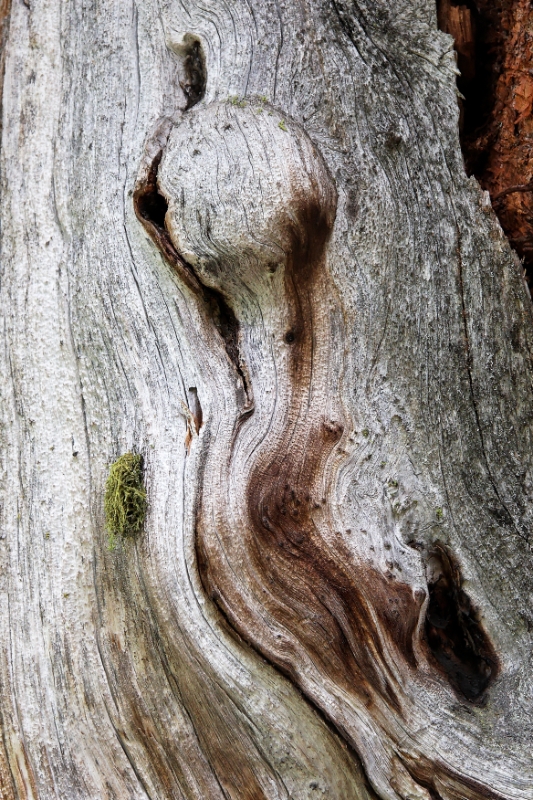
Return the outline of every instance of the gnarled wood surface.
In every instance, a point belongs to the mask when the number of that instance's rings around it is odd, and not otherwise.
[[[452,39],[438,31],[432,2],[328,0],[180,0],[107,3],[15,0],[11,13],[5,58],[1,175],[2,442],[1,569],[2,620],[0,785],[2,798],[381,798],[387,800],[532,799],[533,579],[531,548],[533,333],[530,302],[518,264],[482,190],[464,172],[459,144]],[[130,449],[143,454],[150,510],[143,535],[109,552],[102,510],[108,466]]]

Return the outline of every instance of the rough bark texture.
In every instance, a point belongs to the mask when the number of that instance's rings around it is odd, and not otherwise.
[[[462,95],[462,142],[466,168],[469,174],[475,175],[483,189],[489,191],[496,214],[513,247],[522,259],[531,291],[533,287],[533,155],[531,146],[533,94],[533,10],[529,0],[469,0],[469,4],[452,4],[451,0],[439,0],[439,27],[454,37],[460,72],[458,82]]]
[[[533,332],[530,301],[518,261],[476,179],[466,177],[460,149],[452,38],[438,31],[434,5],[426,0],[285,0],[151,0],[14,2],[9,25],[3,102],[0,307],[2,312],[1,715],[0,782],[2,798],[373,798],[415,800],[532,799],[533,577],[531,552]],[[102,511],[110,463],[127,450],[143,455],[149,506],[144,533],[109,551]]]

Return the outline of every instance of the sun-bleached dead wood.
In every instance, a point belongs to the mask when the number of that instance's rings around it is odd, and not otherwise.
[[[47,1],[12,5],[5,57],[1,170],[2,445],[1,566],[2,621],[0,787],[5,798],[374,798],[416,800],[532,797],[532,570],[531,545],[533,333],[530,303],[519,267],[483,193],[464,173],[458,139],[452,38],[437,31],[434,4],[423,2],[192,0],[97,5]],[[102,506],[110,465],[126,451],[143,455],[149,506],[144,533],[109,551]]]

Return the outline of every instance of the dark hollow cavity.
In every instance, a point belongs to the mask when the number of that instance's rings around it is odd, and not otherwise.
[[[185,110],[189,110],[204,98],[207,80],[206,59],[200,39],[192,33],[186,33],[181,44],[171,44],[170,48],[180,60],[180,86],[187,99]]]
[[[162,157],[163,152],[161,149],[153,161],[146,182],[143,187],[137,190],[134,200],[136,213],[144,220],[152,222],[160,227],[164,227],[164,218],[168,208],[168,204],[163,196],[159,193],[157,185],[157,179],[158,171]]]
[[[511,245],[523,262],[527,281],[533,294],[533,162],[530,145],[530,126],[531,108],[527,106],[532,82],[533,50],[528,28],[533,19],[533,8],[526,9],[521,0],[437,0],[438,27],[453,36],[460,74],[456,84],[464,99],[459,99],[460,116],[459,127],[461,145],[467,173],[476,177],[482,188],[489,192],[494,210]]]
[[[157,179],[163,150],[160,150],[153,160],[146,179],[136,187],[133,197],[133,204],[136,215],[152,240],[168,262],[176,269],[192,291],[197,294],[202,293],[203,289],[189,264],[177,252],[171,240],[165,224],[165,219],[168,208],[168,204],[165,198],[159,191]]]
[[[441,544],[436,544],[430,555],[428,566],[431,573],[428,580],[429,600],[425,623],[426,638],[433,657],[455,690],[470,702],[481,701],[484,693],[497,674],[498,664],[496,653],[481,624],[478,614],[467,595],[461,587],[461,575],[451,556]]]
[[[156,189],[153,191],[149,191],[139,197],[139,212],[144,219],[151,222],[157,227],[163,230],[165,229],[165,216],[168,209],[168,204],[164,197]]]
[[[181,84],[183,90],[188,98],[187,103],[187,109],[191,108],[199,102],[203,97],[205,93],[206,83],[206,77],[205,59],[200,41],[198,40],[191,40],[190,45],[186,51],[183,64],[186,78]]]

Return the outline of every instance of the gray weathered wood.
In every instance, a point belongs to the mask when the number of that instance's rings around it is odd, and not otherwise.
[[[150,0],[97,3],[92,0],[13,0],[6,45],[1,154],[1,504],[0,508],[1,692],[0,796],[4,798],[374,798],[411,800],[532,797],[533,567],[531,553],[533,332],[530,301],[516,260],[484,195],[464,173],[458,138],[452,39],[438,32],[430,0]],[[102,511],[109,464],[130,449],[143,454],[150,509],[142,537],[109,551]],[[446,667],[439,635],[454,657]]]

